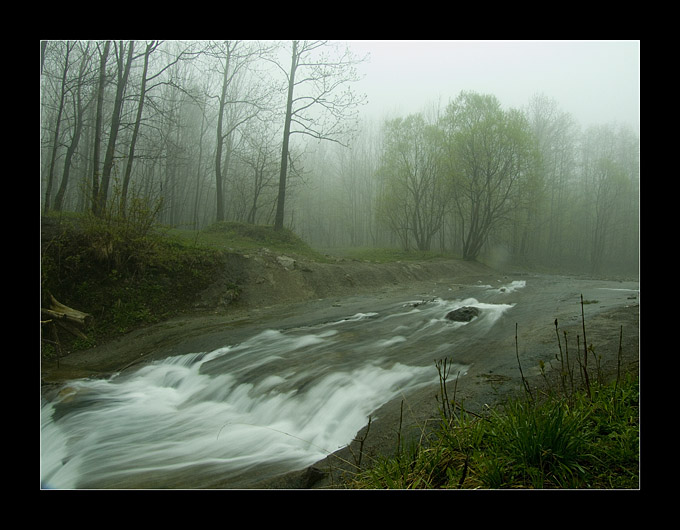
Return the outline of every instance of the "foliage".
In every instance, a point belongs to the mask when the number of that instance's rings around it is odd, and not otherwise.
[[[462,92],[447,108],[442,124],[446,138],[449,174],[453,182],[456,214],[462,228],[463,259],[476,259],[491,233],[508,215],[521,204],[519,191],[534,172],[536,157],[534,142],[526,118],[516,110],[504,111],[494,96]]]
[[[502,248],[508,264],[574,272],[631,274],[639,271],[639,135],[626,125],[599,125],[583,129],[552,100],[539,94],[522,111],[502,109],[495,96],[470,93],[443,94],[442,105],[412,116],[400,117],[381,130],[370,120],[363,120],[359,137],[346,147],[360,99],[349,87],[357,77],[357,60],[349,53],[328,54],[330,47],[321,42],[298,42],[298,65],[290,134],[297,138],[284,150],[282,135],[286,85],[290,80],[290,48],[272,78],[270,66],[281,50],[268,41],[41,41],[41,210],[90,210],[95,195],[108,200],[109,184],[122,181],[121,202],[126,203],[127,190],[150,199],[165,198],[158,219],[168,225],[201,228],[216,220],[274,223],[282,152],[288,151],[294,181],[287,177],[285,226],[295,226],[310,244],[323,247],[371,245],[433,248],[483,260]],[[437,179],[427,174],[429,162],[436,163]],[[497,183],[513,183],[506,200],[508,188]],[[436,207],[423,206],[430,199]]]
[[[377,216],[399,239],[402,248],[408,249],[413,242],[419,250],[429,250],[434,236],[442,231],[447,214],[456,216],[463,258],[473,260],[477,258],[492,232],[518,209],[531,210],[540,189],[537,145],[524,114],[514,110],[504,111],[494,96],[463,92],[447,106],[446,112],[433,123],[427,123],[420,113],[385,122],[384,133],[383,162],[378,173],[382,190],[377,199]],[[528,200],[526,190],[533,190],[534,201]]]
[[[52,215],[43,218],[41,245],[41,291],[44,299],[50,293],[63,303],[94,316],[95,325],[87,334],[95,341],[128,331],[140,325],[153,322],[188,309],[198,293],[212,282],[222,267],[221,254],[213,250],[193,247],[168,237],[146,218],[98,217],[87,215]],[[91,342],[86,344],[72,343],[68,347],[91,346]]]

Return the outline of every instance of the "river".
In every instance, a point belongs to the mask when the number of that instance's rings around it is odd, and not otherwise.
[[[449,357],[456,377],[465,378],[473,366],[500,372],[512,369],[515,351],[511,349],[515,323],[529,331],[543,325],[549,332],[553,319],[580,316],[579,294],[596,303],[586,305],[588,315],[625,304],[639,293],[639,284],[533,276],[521,279],[500,278],[493,283],[464,285],[443,281],[426,288],[364,297],[351,297],[336,303],[321,300],[304,305],[304,310],[281,314],[250,323],[237,323],[213,335],[210,348],[165,358],[103,379],[70,380],[52,399],[41,399],[41,487],[58,489],[167,488],[245,487],[261,479],[307,467],[348,444],[381,406],[439,384],[433,360]],[[467,305],[481,311],[471,322],[453,322],[445,318],[450,311]],[[479,345],[495,343],[513,355],[501,357]]]

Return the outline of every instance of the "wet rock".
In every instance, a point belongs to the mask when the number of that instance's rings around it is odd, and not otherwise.
[[[445,318],[452,321],[461,322],[468,322],[480,315],[480,310],[477,308],[469,306],[465,306],[458,309],[452,311],[447,314]]]
[[[418,308],[420,306],[430,303],[434,302],[437,298],[433,298],[430,300],[424,300],[413,302],[407,304],[405,304],[414,308]]]

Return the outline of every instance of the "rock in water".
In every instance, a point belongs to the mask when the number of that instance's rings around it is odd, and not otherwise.
[[[469,306],[464,306],[448,313],[445,318],[452,321],[461,322],[468,322],[480,315],[480,310],[477,308]]]

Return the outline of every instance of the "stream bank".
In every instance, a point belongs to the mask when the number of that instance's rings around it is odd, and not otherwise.
[[[354,297],[381,291],[387,292],[424,284],[428,285],[444,281],[477,282],[497,277],[498,273],[481,264],[459,260],[439,260],[385,263],[379,264],[340,259],[333,263],[321,263],[275,253],[263,248],[250,254],[226,253],[222,274],[206,289],[198,294],[193,310],[159,323],[142,327],[96,347],[71,353],[59,359],[42,360],[40,369],[42,383],[52,385],[76,378],[106,376],[142,362],[165,356],[187,353],[202,342],[200,336],[239,322],[248,323],[270,313],[295,314],[297,305],[316,300],[321,306],[339,304],[341,298]]]
[[[89,350],[72,354],[61,359],[59,365],[43,363],[41,371],[45,391],[57,391],[61,382],[79,377],[103,377],[162,357],[209,350],[224,341],[238,342],[240,329],[251,331],[259,325],[276,322],[285,327],[306,324],[310,314],[320,321],[371,309],[370,305],[381,298],[403,297],[409,299],[416,295],[423,299],[456,289],[460,285],[495,284],[505,276],[479,264],[444,260],[438,261],[378,264],[349,261],[322,264],[310,263],[274,254],[264,249],[251,255],[232,255],[221,278],[200,295],[194,311],[158,324],[134,331],[118,339]],[[261,489],[327,488],[340,486],[359,457],[365,463],[379,455],[393,453],[397,440],[397,426],[402,424],[400,400],[393,400],[376,411],[378,420],[358,432],[354,442],[325,459],[302,470],[270,478],[248,486]],[[588,321],[588,343],[596,344],[603,357],[603,367],[611,372],[616,363],[620,327],[624,326],[624,369],[636,369],[639,361],[639,307],[637,297],[621,306],[604,308]],[[458,396],[473,412],[494,405],[519,388],[519,372],[511,362],[506,371],[491,370],[481,364],[458,388]],[[413,432],[437,415],[437,403],[432,389],[428,388],[410,395],[403,414],[403,431]],[[527,328],[528,337],[522,337],[531,347],[556,352],[554,327]],[[572,279],[561,277],[554,280],[562,293],[575,289]],[[563,327],[575,335],[579,329],[579,317],[566,319]],[[495,356],[508,349],[508,345],[490,342],[487,352]],[[540,379],[533,361],[524,368],[534,382]],[[229,293],[236,280],[243,286],[237,298]],[[573,307],[569,312],[576,314],[575,291],[569,294]],[[211,487],[218,488],[227,486],[216,482]],[[532,275],[514,275],[527,278],[533,283]]]

